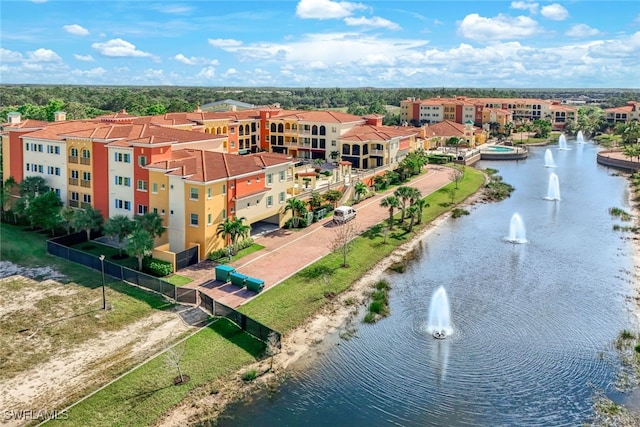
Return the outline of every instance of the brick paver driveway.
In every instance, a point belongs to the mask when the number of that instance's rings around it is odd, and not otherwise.
[[[244,257],[231,264],[240,273],[265,281],[265,290],[279,283],[306,266],[331,252],[330,244],[335,238],[335,229],[331,224],[332,219],[328,218],[313,224],[305,229],[293,231],[281,229],[257,238],[255,242],[263,245],[264,249]],[[354,221],[359,233],[381,222],[388,217],[388,210],[380,206],[380,200],[390,194],[392,189],[357,204],[357,217]],[[448,167],[430,166],[427,173],[405,184],[419,189],[424,197],[451,182]],[[232,307],[237,307],[256,295],[256,293],[228,285],[220,287],[198,287],[214,299]],[[210,279],[213,275],[213,267],[205,273]],[[193,283],[194,287],[202,283]]]

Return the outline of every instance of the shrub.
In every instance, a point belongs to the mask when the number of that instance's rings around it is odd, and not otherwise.
[[[214,261],[228,256],[228,252],[226,248],[216,250],[209,253],[208,258],[210,260]]]
[[[458,218],[464,215],[469,215],[469,213],[467,210],[459,208],[455,208],[452,212],[452,217],[454,218]]]
[[[374,323],[376,320],[376,316],[374,313],[370,312],[366,314],[363,320],[366,323]]]
[[[252,369],[252,370],[247,371],[242,374],[241,377],[242,380],[247,382],[255,380],[257,378],[257,374],[256,370]]]
[[[173,273],[173,265],[169,262],[152,258],[145,258],[143,261],[143,271],[148,273],[157,277],[163,277]]]

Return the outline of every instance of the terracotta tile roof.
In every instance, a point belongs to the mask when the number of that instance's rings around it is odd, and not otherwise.
[[[287,155],[279,153],[262,152],[260,153],[254,153],[245,156],[248,157],[254,158],[257,165],[261,167],[265,167],[274,166],[279,164],[290,163],[292,162],[292,158]]]
[[[397,138],[405,138],[413,135],[417,137],[420,133],[420,129],[413,127],[383,126],[359,125],[351,129],[339,138],[340,140],[363,141],[388,141]]]
[[[173,175],[184,176],[188,179],[194,181],[207,182],[220,179],[230,178],[242,175],[261,172],[266,163],[273,164],[291,162],[286,156],[274,156],[278,153],[258,153],[254,155],[241,155],[199,150],[184,149],[172,152],[172,156],[170,160],[157,162],[147,165],[147,168],[166,170],[168,174]]]
[[[64,121],[62,122],[54,122],[50,123],[45,127],[30,133],[24,136],[44,139],[55,140],[64,140],[65,138],[63,135],[80,131],[91,131],[105,124],[93,121]]]
[[[446,120],[445,121],[429,125],[429,127],[434,134],[438,136],[445,136],[447,137],[464,135],[464,125],[452,121]]]
[[[353,122],[364,121],[362,117],[340,112],[324,110],[319,110],[317,111],[293,111],[283,112],[272,118],[279,119],[294,119],[300,121],[304,121],[322,123],[349,123]]]
[[[0,124],[5,130],[31,129],[37,128],[41,128],[51,124],[50,122],[31,119],[26,119],[14,124],[10,123],[4,123]]]

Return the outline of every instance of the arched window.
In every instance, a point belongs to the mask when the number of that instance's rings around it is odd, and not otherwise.
[[[244,135],[244,128],[243,126],[239,126],[239,135],[242,136]]]
[[[270,130],[271,132],[275,132],[277,131],[277,127],[275,123],[271,123]]]
[[[87,159],[90,158],[90,151],[87,149],[83,149],[82,152],[82,157]]]
[[[282,123],[279,123],[278,126],[278,132],[282,133],[283,131],[284,133],[284,127]]]
[[[78,149],[76,148],[71,148],[70,151],[70,156],[73,157],[78,157]]]
[[[359,155],[360,155],[360,146],[354,144],[352,148],[352,155],[356,156]]]
[[[368,145],[364,145],[362,148],[362,153],[363,155],[367,155],[368,153]]]
[[[205,133],[210,133],[210,129],[209,128],[205,128]]]
[[[298,128],[296,123],[294,123],[291,128],[293,131],[297,131],[297,127]]]
[[[250,128],[249,124],[246,124],[245,127],[245,134],[248,135],[250,134]]]
[[[320,128],[320,135],[326,135],[326,129],[324,125],[321,125]]]
[[[350,145],[348,144],[344,144],[342,147],[342,154],[345,155],[349,155],[350,153]]]
[[[312,128],[312,135],[318,135],[318,127],[315,125],[313,125]]]
[[[284,126],[285,126],[285,130],[290,130],[291,128],[291,124],[287,122]]]

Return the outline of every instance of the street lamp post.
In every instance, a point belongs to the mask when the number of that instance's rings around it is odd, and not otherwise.
[[[99,258],[101,262],[102,282],[102,293],[103,305],[102,309],[106,311],[106,302],[105,283],[104,262],[105,256],[101,254]]]

